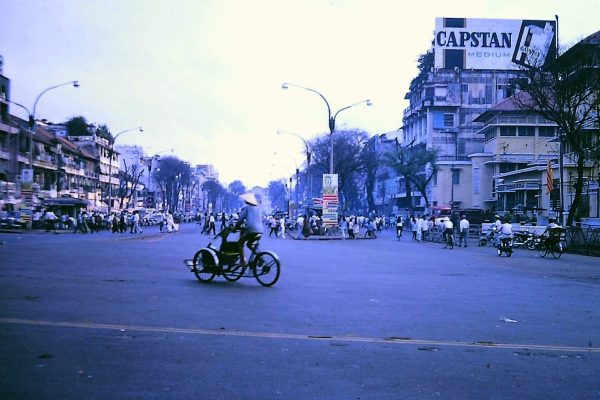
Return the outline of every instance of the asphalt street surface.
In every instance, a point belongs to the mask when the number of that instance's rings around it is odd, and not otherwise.
[[[182,262],[209,241],[194,224],[183,224],[180,233],[159,233],[156,227],[146,228],[143,234],[0,233],[0,261],[0,399],[568,399],[600,399],[600,259],[566,253],[559,260],[540,258],[536,252],[518,249],[511,258],[497,256],[492,246],[445,249],[438,243],[416,243],[406,236],[397,242],[390,230],[374,240],[298,241],[263,237],[260,248],[277,252],[283,264],[280,279],[269,289],[250,278],[231,283],[219,278],[208,284],[200,283]]]

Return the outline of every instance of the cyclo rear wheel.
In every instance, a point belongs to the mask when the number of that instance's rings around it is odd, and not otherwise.
[[[545,240],[543,240],[538,243],[537,248],[539,254],[542,258],[546,256],[548,252],[547,244]]]
[[[206,283],[212,281],[216,275],[216,271],[218,267],[215,263],[215,259],[209,250],[205,249],[200,249],[195,255],[193,259],[193,271],[195,275],[200,282]]]
[[[552,255],[555,259],[559,259],[561,256],[563,252],[562,243],[558,242],[552,245]]]
[[[254,260],[253,266],[254,275],[257,281],[262,285],[268,287],[274,285],[278,280],[280,273],[280,262],[276,255],[270,252],[260,252]]]

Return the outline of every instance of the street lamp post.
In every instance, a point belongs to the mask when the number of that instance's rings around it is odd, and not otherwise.
[[[112,165],[114,149],[114,144],[117,138],[124,133],[136,130],[139,130],[139,132],[143,132],[143,128],[141,127],[132,128],[124,130],[118,133],[110,140],[109,159],[109,168],[108,191],[109,195],[108,210],[108,215],[112,214],[111,213],[112,205]]]
[[[49,91],[58,88],[65,86],[72,85],[76,88],[80,86],[77,80],[59,84],[49,87],[44,90],[37,96],[35,101],[31,112],[24,106],[18,103],[13,101],[8,101],[22,108],[27,112],[28,118],[28,124],[30,137],[29,146],[29,168],[33,171],[33,135],[35,134],[36,120],[36,113],[37,105],[42,96]]]
[[[332,113],[330,105],[326,98],[319,92],[313,89],[289,83],[282,83],[282,89],[288,89],[290,86],[306,90],[314,93],[320,96],[324,101],[327,107],[328,113],[328,125],[330,132],[330,150],[329,171],[330,175],[334,173],[333,145],[333,134],[335,130],[335,125],[336,119],[339,113],[350,108],[364,103],[368,106],[372,105],[371,99],[367,99],[347,106],[340,109],[332,115]]]
[[[312,156],[309,143],[301,136],[297,134],[290,132],[282,130],[277,130],[277,135],[288,134],[297,137],[301,139],[305,146],[306,157],[307,165],[306,170],[308,178],[308,184],[309,190],[307,190],[307,196],[310,197],[310,193],[309,192],[312,187],[312,175],[310,171],[311,156]],[[297,174],[299,174],[299,170]],[[308,185],[303,185],[306,186]]]

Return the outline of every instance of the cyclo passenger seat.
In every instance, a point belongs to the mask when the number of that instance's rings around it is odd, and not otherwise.
[[[550,228],[548,232],[548,241],[553,242],[559,242],[561,238],[565,231],[565,228],[561,227],[553,227],[555,228]]]

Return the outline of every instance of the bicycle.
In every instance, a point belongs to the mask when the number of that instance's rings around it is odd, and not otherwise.
[[[228,227],[217,234],[212,240],[221,238],[221,244],[219,248],[213,245],[212,241],[204,248],[199,249],[195,254],[193,259],[183,260],[200,282],[205,283],[211,282],[217,276],[223,276],[227,281],[234,282],[244,277],[249,278],[253,277],[263,286],[269,287],[276,283],[280,275],[280,261],[277,255],[270,251],[259,251],[259,242],[262,234],[256,234],[248,240],[247,245],[251,253],[246,265],[240,265],[240,258],[238,241],[228,242],[227,238],[230,233],[236,232],[234,228]]]
[[[450,249],[453,249],[455,241],[454,235],[453,231],[449,232],[444,232],[445,238],[445,243],[444,248],[446,248],[450,247]]]
[[[559,259],[564,251],[564,247],[562,241],[564,236],[565,230],[564,228],[552,228],[547,236],[539,236],[540,241],[537,245],[537,249],[539,254],[543,259],[548,253],[552,255],[554,259]]]

